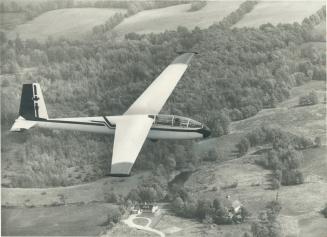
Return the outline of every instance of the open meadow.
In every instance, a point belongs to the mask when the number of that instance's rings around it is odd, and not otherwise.
[[[114,208],[118,208],[114,205],[106,203],[93,203],[86,205],[74,205],[66,206],[46,207],[30,208],[26,209],[18,208],[13,209],[11,208],[2,208],[2,214],[1,218],[2,226],[1,234],[8,236],[36,236],[40,235],[47,236],[65,236],[69,235],[76,236],[93,236],[97,235],[101,232],[105,231],[106,227],[105,223],[107,219],[107,214]]]
[[[192,29],[197,26],[201,28],[206,28],[216,22],[217,23],[230,13],[238,8],[241,2],[237,1],[233,1],[229,2],[225,1],[209,1],[203,8],[197,11],[189,11],[190,7],[190,4],[186,4],[151,10],[145,10],[125,19],[125,20],[113,29],[120,34],[124,34],[132,32],[139,33],[158,33],[167,30],[176,30],[178,26],[183,26]]]
[[[78,39],[84,36],[88,33],[92,32],[92,28],[97,25],[103,24],[111,17],[116,13],[120,12],[124,14],[125,10],[121,9],[80,8],[74,8],[72,9],[63,9],[55,10],[44,13],[30,21],[24,24],[18,26],[11,32],[11,36],[14,37],[18,35],[23,39],[32,39],[32,38],[43,41],[47,39],[50,36],[57,38],[62,36],[73,39]]]
[[[287,128],[287,131],[297,135],[301,135],[313,139],[317,136],[320,136],[323,144],[326,144],[326,139],[325,135],[326,131],[326,126],[325,122],[326,114],[326,104],[323,102],[326,91],[326,84],[322,81],[313,81],[301,86],[291,89],[291,98],[281,103],[277,108],[269,109],[265,109],[259,112],[257,115],[250,118],[235,122],[231,124],[231,132],[248,132],[256,127],[259,127],[263,125],[277,125],[282,128]],[[318,104],[310,106],[298,106],[299,97],[314,90],[317,93],[319,102]]]
[[[216,166],[210,162],[201,166],[196,172],[191,175],[184,185],[191,193],[209,198],[213,198],[219,196],[223,197],[228,195],[233,199],[240,200],[248,209],[252,214],[251,218],[256,217],[258,212],[263,209],[267,202],[275,199],[277,191],[270,188],[270,175],[271,171],[263,168],[255,164],[255,160],[262,156],[259,151],[264,150],[264,147],[258,146],[250,149],[247,155],[237,159],[228,160],[224,162],[218,161]],[[321,234],[327,232],[327,226],[323,225],[324,219],[319,213],[326,201],[321,198],[327,195],[327,178],[326,174],[327,166],[326,151],[327,147],[325,145],[319,148],[310,148],[303,151],[304,160],[301,166],[301,170],[304,175],[304,184],[293,186],[282,186],[278,191],[278,197],[283,206],[280,218],[285,235],[305,237],[310,236],[321,236]],[[226,140],[229,136],[235,140],[229,139],[229,150],[231,159],[234,154],[232,144],[236,145],[239,140],[234,138],[238,136],[241,137],[243,132],[247,132],[260,125],[268,122],[294,134],[303,135],[312,139],[316,136],[321,136],[324,145],[325,143],[326,124],[325,126],[326,109],[325,104],[321,101],[326,90],[324,82],[310,82],[306,84],[292,89],[290,98],[277,106],[277,108],[261,111],[256,116],[240,121],[231,123],[232,130],[232,134],[215,139],[210,139],[200,144],[219,148],[220,140]],[[299,96],[309,93],[314,90],[319,94],[319,104],[312,106],[297,107]],[[234,183],[238,183],[236,188],[224,188],[229,187]],[[224,148],[223,151],[224,155],[228,155],[228,149]],[[219,226],[218,229],[222,230],[226,230],[224,226]],[[243,228],[242,226],[237,226],[236,229]],[[230,236],[240,236],[236,234]],[[245,229],[250,227],[248,224]]]
[[[244,16],[239,22],[234,25],[234,27],[258,27],[263,24],[270,23],[274,25],[281,23],[291,23],[296,22],[301,23],[305,17],[309,16],[315,12],[324,5],[324,1],[312,1],[307,1],[261,1],[256,5],[252,11]]]

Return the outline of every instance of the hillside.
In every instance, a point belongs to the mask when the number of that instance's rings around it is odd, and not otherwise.
[[[279,23],[291,23],[296,22],[301,23],[305,17],[309,16],[315,12],[325,4],[324,1],[313,1],[310,0],[306,1],[261,1],[256,5],[252,11],[244,16],[239,22],[234,25],[234,27],[258,27],[263,24],[268,23],[275,25]]]
[[[317,81],[315,82],[311,82],[305,85],[293,88],[291,91],[291,99],[281,103],[277,108],[271,109],[265,109],[259,112],[256,116],[236,122],[231,125],[231,132],[247,132],[256,127],[271,124],[269,125],[275,124],[283,128],[285,128],[292,133],[314,139],[317,135],[321,137],[324,144],[326,143],[326,139],[325,135],[326,129],[326,125],[324,122],[326,115],[326,109],[325,104],[322,103],[324,99],[326,83]],[[310,90],[314,90],[318,93],[319,99],[319,104],[308,107],[299,107],[298,105],[299,97],[310,92]]]
[[[123,13],[126,11],[122,9],[111,9],[89,8],[74,8],[72,9],[65,9],[55,10],[44,13],[30,21],[24,24],[17,26],[11,33],[12,37],[18,34],[22,39],[35,39],[43,41],[47,39],[50,36],[58,38],[62,36],[68,38],[74,39],[78,39],[86,34],[91,32],[94,26],[102,24],[115,14],[119,12]]]
[[[262,155],[255,153],[263,147],[255,147],[244,157],[237,159],[233,159],[214,166],[210,163],[203,165],[194,173],[190,177],[185,185],[189,192],[208,198],[210,197],[230,195],[234,199],[238,199],[249,209],[253,216],[257,215],[256,213],[264,208],[265,203],[275,198],[276,191],[270,189],[269,170],[264,170],[253,162]],[[327,145],[320,148],[311,148],[303,151],[304,161],[301,167],[305,177],[305,184],[294,186],[285,186],[280,188],[278,194],[283,207],[281,219],[285,231],[293,236],[298,233],[300,237],[315,236],[319,236],[327,231],[326,226],[322,224],[323,218],[318,213],[326,202],[322,197],[327,196],[327,175],[326,177],[327,163],[326,155],[327,149]],[[251,118],[230,124],[232,128],[231,134],[226,136],[241,136],[241,134],[265,123],[273,124],[295,134],[307,136],[313,138],[320,135],[325,144],[326,124],[325,126],[326,110],[325,103],[322,103],[322,98],[326,91],[325,82],[310,82],[310,83],[291,89],[291,98],[280,104],[274,109],[264,110]],[[318,105],[302,107],[297,107],[298,97],[313,90],[318,91],[320,102]],[[235,182],[239,185],[235,188],[222,189],[222,187],[227,187]],[[214,139],[205,142],[211,145],[215,144]],[[216,143],[219,150],[219,139],[216,139]],[[215,186],[218,191],[212,191]],[[237,143],[237,139],[235,139],[234,145]],[[231,155],[234,151],[230,149]]]
[[[286,127],[288,131],[294,132],[290,124],[297,124],[305,118],[307,122],[300,128],[307,129],[313,124],[325,130],[324,121],[326,110],[323,103],[314,106],[294,107],[299,96],[315,90],[321,95],[325,92],[324,82],[311,82],[304,85],[291,89],[291,97],[263,116],[264,110],[253,117],[239,122],[233,122],[231,125],[233,129],[231,134],[199,142],[194,147],[196,152],[202,152],[211,147],[217,146],[227,160],[220,160],[215,163],[205,162],[197,168],[197,171],[193,173],[185,183],[187,190],[195,195],[203,195],[208,198],[219,196],[223,197],[229,195],[234,199],[240,200],[255,217],[264,206],[266,202],[275,198],[276,191],[270,189],[269,170],[265,170],[253,163],[260,155],[253,154],[262,147],[254,147],[245,157],[237,158],[235,154],[235,145],[239,140],[243,132],[248,131],[254,125],[267,120],[266,116],[274,114],[294,118],[286,126],[282,120],[271,120],[275,125]],[[18,215],[21,209],[5,209],[4,215],[7,220],[15,220],[16,225],[20,226],[15,233],[19,234],[21,230],[33,233],[33,227],[38,226],[50,221],[62,225],[60,221],[56,220],[56,215],[61,212],[61,207],[54,208],[54,214],[42,222],[38,221],[36,216],[46,212],[46,208],[41,206],[50,206],[62,203],[64,199],[65,204],[80,204],[76,208],[77,213],[73,218],[76,225],[83,223],[83,218],[79,213],[86,211],[92,216],[98,209],[89,205],[80,205],[95,202],[102,202],[106,200],[106,195],[112,192],[124,195],[141,181],[147,177],[146,173],[139,173],[130,178],[105,178],[91,183],[69,187],[62,187],[46,189],[36,189],[2,188],[2,206],[19,206],[23,207],[36,206],[40,207]],[[325,172],[327,168],[326,157],[326,146],[319,148],[308,149],[303,152],[305,159],[301,167],[305,177],[305,183],[297,186],[284,186],[279,189],[279,198],[283,206],[281,220],[284,224],[284,231],[290,234],[299,233],[299,237],[318,236],[327,230],[322,224],[323,218],[317,213],[326,202],[320,197],[327,196],[327,177]],[[168,233],[175,228],[178,221],[178,236],[197,236],[203,234],[207,236],[214,236],[218,232],[223,236],[229,232],[234,236],[238,236],[251,229],[249,223],[235,226],[215,226],[208,229],[205,225],[195,221],[172,216],[168,212],[155,227],[161,231]],[[118,224],[109,233],[117,235],[128,236],[135,230],[126,229],[126,225]],[[93,223],[104,219],[102,210],[97,218],[89,224],[90,231],[96,231],[100,230]],[[236,188],[221,189],[235,182],[239,183]],[[29,222],[22,219],[27,212],[30,216]],[[77,234],[73,230],[63,229],[68,233]],[[9,225],[5,230],[9,231],[14,229]],[[309,113],[312,117],[302,116]],[[293,117],[295,110],[298,115]],[[59,231],[54,226],[53,231]],[[286,111],[282,108],[291,108]],[[319,110],[321,114],[313,111]],[[99,206],[108,204],[99,204]]]
[[[127,18],[113,29],[120,34],[124,34],[132,32],[139,33],[158,33],[167,30],[176,30],[178,26],[183,26],[192,29],[197,26],[201,28],[206,28],[214,23],[218,22],[230,13],[238,8],[240,1],[233,1],[229,2],[225,1],[209,1],[203,8],[197,11],[189,11],[190,7],[190,4],[186,4],[151,10],[145,10],[135,15]]]

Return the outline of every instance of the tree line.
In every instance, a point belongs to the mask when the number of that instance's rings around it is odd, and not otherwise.
[[[264,126],[255,129],[251,132],[245,135],[236,146],[241,154],[244,155],[248,150],[252,146],[271,144],[272,148],[268,150],[264,156],[256,161],[256,163],[264,167],[273,171],[272,176],[272,188],[275,189],[279,188],[281,184],[284,185],[294,185],[304,183],[303,175],[299,169],[304,158],[301,150],[312,147],[316,144],[312,140],[304,137],[298,136],[285,132],[278,128]]]

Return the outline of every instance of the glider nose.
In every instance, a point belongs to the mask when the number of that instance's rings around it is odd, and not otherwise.
[[[211,130],[205,125],[204,124],[202,129],[200,129],[200,133],[203,135],[203,138],[206,138],[210,136],[211,134]]]

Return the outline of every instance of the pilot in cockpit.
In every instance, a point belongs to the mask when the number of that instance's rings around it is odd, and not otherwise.
[[[174,126],[180,126],[181,124],[181,119],[179,118],[175,118],[174,121]]]

